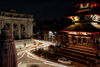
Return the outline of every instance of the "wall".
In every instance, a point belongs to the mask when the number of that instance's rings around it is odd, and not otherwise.
[[[16,48],[23,48],[25,43],[26,45],[26,47],[34,45],[34,39],[32,37],[31,39],[27,39],[19,40],[14,40],[14,41]]]

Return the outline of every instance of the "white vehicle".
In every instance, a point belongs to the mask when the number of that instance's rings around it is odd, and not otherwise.
[[[72,61],[67,59],[64,57],[60,57],[58,60],[58,62],[66,64],[71,64],[72,62]]]

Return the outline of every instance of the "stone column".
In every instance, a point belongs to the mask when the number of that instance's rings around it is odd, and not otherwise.
[[[1,29],[3,29],[4,25],[4,21],[2,19],[1,24],[1,25],[0,29],[1,27],[0,31],[0,35],[1,34]]]
[[[77,36],[76,44],[78,44],[78,38]]]
[[[1,29],[2,29],[4,25],[4,21],[2,21],[1,24]]]
[[[92,38],[92,46],[95,45],[95,38]]]
[[[88,42],[89,38],[87,38],[86,45],[88,45]]]
[[[27,38],[29,38],[29,29],[30,31],[29,26],[29,22],[27,22]]]
[[[2,29],[4,25],[3,26],[3,21],[0,21],[0,35],[1,33],[1,29]]]
[[[33,37],[33,23],[31,23],[31,37]]]
[[[28,29],[27,24],[27,22],[24,23],[26,23],[25,28],[25,38],[27,38]]]
[[[18,38],[21,39],[21,35],[20,30],[21,32],[20,23],[21,22],[18,22]]]
[[[11,21],[11,34],[14,39],[14,34],[13,25],[13,21]]]
[[[31,39],[31,33],[32,31],[31,26],[31,22],[29,23],[30,29],[30,35],[29,33],[30,37]]]
[[[2,19],[0,26],[1,24],[0,28],[1,26],[0,33],[1,35],[1,28],[2,30],[5,24],[3,20]]]
[[[95,36],[93,39],[93,45],[95,45]]]
[[[81,45],[83,45],[83,36],[81,39]]]
[[[30,22],[28,20],[27,25],[27,30],[28,38],[30,38],[30,30],[31,26],[30,28]]]

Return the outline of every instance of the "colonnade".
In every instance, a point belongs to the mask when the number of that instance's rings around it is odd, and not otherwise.
[[[16,21],[12,20],[14,21],[10,20],[6,20],[4,21],[0,21],[0,28],[1,30],[6,23],[8,27],[13,38],[17,38],[16,37],[19,39],[22,39],[23,37],[26,38],[32,38],[33,30],[33,26],[32,22],[34,21],[21,21],[17,20],[19,21],[15,20]],[[0,29],[0,33],[1,35],[1,31]],[[22,28],[21,29],[21,27],[22,27]]]
[[[85,36],[81,37],[83,36],[77,36],[71,37],[73,36],[68,36],[68,42],[74,45],[76,44],[77,45],[84,45],[89,46],[93,46],[94,42],[93,38],[89,37],[83,37]]]

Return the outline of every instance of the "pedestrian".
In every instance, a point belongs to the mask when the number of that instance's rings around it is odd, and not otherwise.
[[[26,43],[24,43],[24,47],[26,47]]]
[[[92,61],[90,61],[90,67],[92,67]]]
[[[21,51],[21,46],[20,49]]]
[[[74,40],[74,47],[76,43],[76,40]]]

